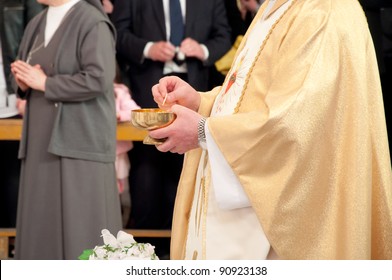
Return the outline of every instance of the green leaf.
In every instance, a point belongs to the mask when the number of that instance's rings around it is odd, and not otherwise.
[[[89,260],[90,255],[94,254],[93,253],[93,250],[91,249],[87,249],[89,250],[84,250],[82,254],[77,258],[80,260]]]

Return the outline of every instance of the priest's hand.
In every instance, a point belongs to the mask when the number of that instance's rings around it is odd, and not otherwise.
[[[185,107],[178,105],[173,105],[171,111],[176,114],[176,118],[173,123],[168,126],[154,130],[149,132],[149,136],[158,139],[167,138],[167,140],[162,144],[156,146],[159,151],[164,152],[169,152],[175,153],[182,154],[188,151],[199,147],[198,140],[198,124],[202,116],[196,112]]]
[[[199,107],[201,99],[200,94],[192,87],[187,83],[178,77],[174,76],[168,76],[160,79],[159,83],[152,87],[152,92],[154,100],[162,110],[169,110],[174,104],[178,104],[188,108],[194,111],[197,111]]]

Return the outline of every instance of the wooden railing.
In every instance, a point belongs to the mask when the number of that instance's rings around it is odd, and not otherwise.
[[[22,128],[22,119],[0,119],[0,140],[20,140]],[[117,140],[126,140],[139,141],[143,140],[147,133],[146,131],[138,129],[134,127],[129,123],[119,123],[117,126]]]
[[[0,260],[8,259],[9,253],[10,238],[12,238],[16,236],[16,229],[14,228],[0,228]],[[169,230],[156,230],[150,229],[152,230],[136,229],[124,229],[125,232],[132,234],[135,238],[142,237],[151,237],[166,238],[170,238],[171,236],[171,231]]]

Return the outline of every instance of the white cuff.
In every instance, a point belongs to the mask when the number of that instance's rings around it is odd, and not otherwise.
[[[153,43],[154,42],[148,42],[145,47],[143,51],[143,54],[144,58],[150,58],[148,54],[151,47],[152,47]]]
[[[200,44],[201,48],[202,48],[204,53],[204,57],[203,61],[204,61],[208,60],[209,56],[209,52],[207,47],[203,44]]]

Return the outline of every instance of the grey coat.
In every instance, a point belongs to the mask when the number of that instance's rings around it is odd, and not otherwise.
[[[115,31],[108,18],[98,7],[91,12],[86,1],[81,1],[75,5],[75,9],[69,16],[73,17],[72,24],[68,27],[63,35],[56,57],[52,64],[55,74],[47,78],[46,83],[45,97],[57,107],[57,113],[52,131],[48,152],[59,156],[103,162],[114,162],[115,158],[116,132],[116,122],[113,85],[115,74]],[[46,9],[29,22],[22,40],[19,52],[19,59],[26,60],[42,21],[46,14]],[[24,158],[26,153],[26,134],[27,125],[24,125],[18,158]],[[100,24],[100,37],[92,38],[88,31]],[[18,93],[21,98],[28,98],[29,92],[22,93],[19,89]],[[28,123],[28,116],[23,121]]]

